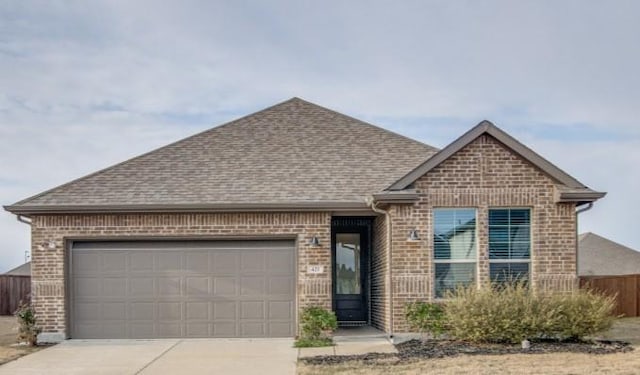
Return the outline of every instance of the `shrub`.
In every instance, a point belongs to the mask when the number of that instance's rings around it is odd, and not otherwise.
[[[444,309],[446,315],[448,332],[454,337],[464,340],[478,342],[507,342],[516,343],[526,339],[551,338],[563,340],[569,339],[578,340],[610,327],[614,319],[611,315],[614,307],[614,299],[588,291],[580,290],[570,293],[536,293],[522,283],[510,283],[497,288],[461,288],[450,294]]]
[[[446,331],[446,325],[445,314],[441,304],[431,303],[416,301],[407,305],[406,312],[406,317],[411,328],[423,333],[428,333],[435,337],[439,337]]]
[[[37,326],[36,315],[34,310],[29,304],[21,303],[19,307],[14,314],[18,318],[19,327],[18,340],[25,342],[32,346],[37,345],[37,336],[41,331],[40,327]]]
[[[337,328],[337,320],[334,313],[321,307],[312,306],[312,307],[303,308],[300,320],[301,322],[301,334],[296,343],[296,347],[324,346],[328,346],[333,344],[330,334]]]
[[[478,289],[474,287],[460,288],[449,294],[445,309],[450,334],[459,339],[476,342],[482,341],[497,342],[519,342],[528,337],[536,337],[539,330],[539,319],[541,307],[540,303],[523,283],[509,283],[499,288],[486,288]]]
[[[549,324],[549,331],[555,336],[561,339],[570,340],[579,340],[610,328],[615,318],[612,314],[615,307],[615,297],[606,296],[589,290],[581,290],[572,294],[557,294],[550,296],[550,305],[553,309],[551,314],[552,320]]]

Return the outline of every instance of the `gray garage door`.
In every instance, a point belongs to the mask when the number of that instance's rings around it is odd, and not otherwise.
[[[295,281],[294,243],[290,241],[176,241],[146,242],[78,242],[73,245],[71,253],[71,338],[164,338],[187,337],[294,337]]]

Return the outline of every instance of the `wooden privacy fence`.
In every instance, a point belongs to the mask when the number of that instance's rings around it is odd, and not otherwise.
[[[0,315],[12,315],[17,309],[21,301],[27,302],[30,297],[31,289],[31,276],[4,275],[0,275]]]
[[[580,288],[587,288],[602,292],[608,295],[617,295],[615,315],[624,315],[628,317],[633,317],[640,316],[640,274],[635,275],[611,276],[596,276],[580,277]]]

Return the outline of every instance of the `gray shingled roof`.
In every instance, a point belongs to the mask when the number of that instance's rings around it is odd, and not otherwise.
[[[76,208],[175,206],[189,207],[242,205],[253,207],[325,203],[349,204],[354,203],[362,205],[366,197],[382,190],[418,166],[438,150],[432,147],[294,97],[285,102],[185,139],[50,190],[7,207],[10,211],[18,213],[31,213],[54,208],[72,211]]]
[[[640,252],[639,252],[590,232],[579,235],[578,240],[578,276],[605,276],[635,274],[640,274]]]
[[[4,275],[25,276],[31,276],[31,262],[27,262],[10,270],[4,273]]]

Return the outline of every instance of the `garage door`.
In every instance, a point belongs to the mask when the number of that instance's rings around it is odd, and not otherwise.
[[[70,320],[72,338],[166,338],[191,337],[294,337],[295,281],[294,245],[292,241],[170,241],[146,242],[77,242],[72,246],[70,272],[71,309]]]

